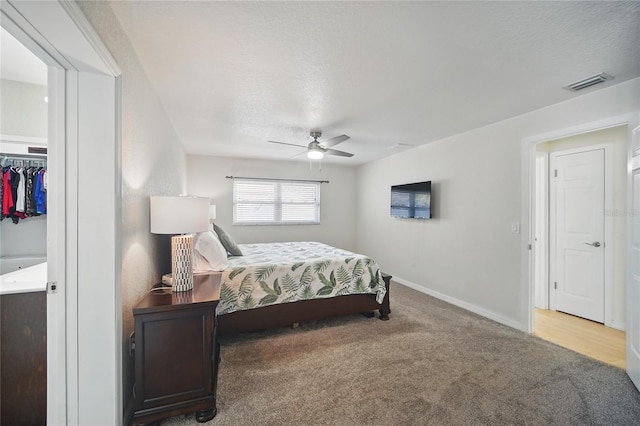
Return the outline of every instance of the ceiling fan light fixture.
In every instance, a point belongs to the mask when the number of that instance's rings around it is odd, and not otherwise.
[[[293,144],[284,142],[274,141],[267,141],[273,143],[298,147],[303,148],[307,148],[307,157],[312,160],[319,160],[323,158],[325,154],[344,157],[353,157],[354,154],[330,148],[351,138],[345,134],[331,138],[321,143],[317,139],[323,134],[318,130],[312,130],[310,134],[313,139],[314,140],[307,145]]]
[[[307,153],[307,157],[310,159],[322,159],[324,156],[324,152],[321,150],[317,148],[310,148]]]

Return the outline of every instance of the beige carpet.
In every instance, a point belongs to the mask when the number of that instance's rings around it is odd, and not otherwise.
[[[206,424],[213,425],[515,425],[640,425],[640,395],[623,371],[470,313],[395,283],[391,291],[391,320],[386,322],[357,315],[266,332],[246,334],[222,340],[217,416]],[[197,425],[194,415],[166,419],[161,425]]]

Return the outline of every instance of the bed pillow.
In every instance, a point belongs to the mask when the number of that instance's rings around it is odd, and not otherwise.
[[[220,241],[228,253],[234,256],[242,256],[243,254],[233,239],[221,228],[213,223],[214,230],[219,238]]]
[[[219,240],[216,234],[212,230],[205,232],[196,234],[194,238],[194,263],[193,265],[194,271],[221,271],[228,267],[227,251],[226,250]]]

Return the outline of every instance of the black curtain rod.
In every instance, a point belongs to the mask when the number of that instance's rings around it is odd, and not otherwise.
[[[250,177],[230,176],[226,176],[227,179],[234,179],[257,180],[262,180],[279,181],[302,182],[308,182],[325,183],[329,183],[329,181],[327,180],[314,180],[294,179],[290,179],[268,178],[262,178]]]

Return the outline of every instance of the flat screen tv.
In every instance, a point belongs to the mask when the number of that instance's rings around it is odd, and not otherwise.
[[[431,208],[431,181],[413,183],[391,186],[391,198],[390,213],[392,217],[418,219],[432,219]]]

